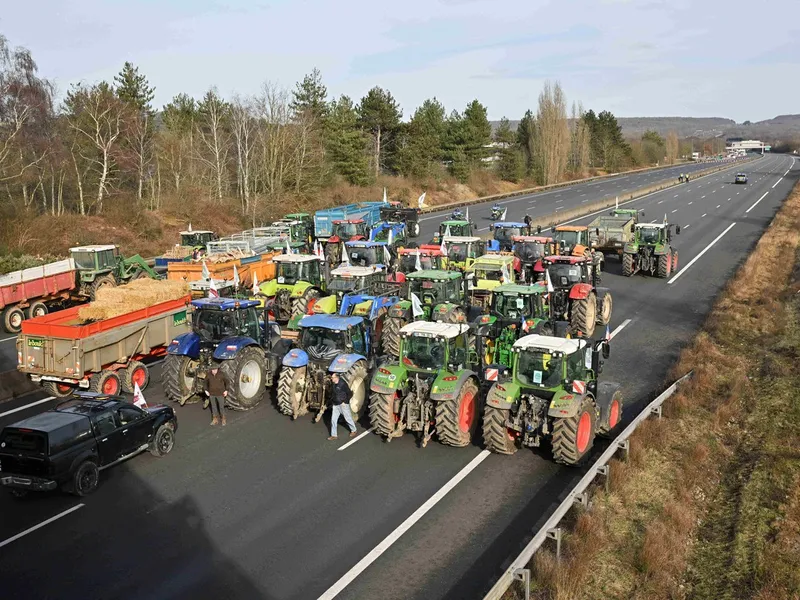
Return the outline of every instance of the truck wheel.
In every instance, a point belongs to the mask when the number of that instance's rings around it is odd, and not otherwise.
[[[315,288],[308,288],[301,297],[295,298],[292,304],[291,318],[294,318],[299,315],[302,316],[310,313],[309,311],[321,296],[321,294],[319,290]]]
[[[221,366],[221,370],[228,378],[229,384],[226,405],[235,410],[248,410],[259,404],[266,392],[265,379],[264,375],[266,370],[266,359],[261,349],[250,346],[241,350],[236,358],[224,361]]]
[[[156,457],[162,457],[169,453],[174,448],[174,430],[172,426],[165,423],[158,428],[155,435],[150,443],[149,452]]]
[[[358,422],[363,416],[366,411],[368,402],[366,398],[367,392],[366,382],[367,376],[367,369],[364,361],[357,361],[343,376],[347,382],[352,394],[349,404],[354,421]]]
[[[616,429],[619,425],[621,421],[623,412],[623,398],[621,392],[618,390],[614,392],[609,405],[608,418],[605,422],[601,423],[598,429],[598,435],[605,438],[612,438],[616,433]]]
[[[48,393],[56,398],[62,398],[70,396],[76,389],[72,386],[58,382],[47,381],[43,383],[43,389]]]
[[[117,283],[112,274],[106,274],[96,278],[90,287],[89,294],[92,301],[96,300],[97,293],[100,289],[108,287],[116,287]]]
[[[166,396],[170,401],[177,402],[183,405],[192,395],[195,379],[195,370],[198,362],[187,356],[177,355],[167,355],[165,359],[162,374],[162,386]]]
[[[277,402],[280,412],[295,419],[307,413],[307,405],[302,401],[305,384],[306,367],[282,367],[280,373],[277,394]]]
[[[93,392],[106,395],[116,395],[120,393],[121,389],[121,382],[120,378],[116,372],[108,370],[102,370],[101,372],[91,376],[90,381],[90,388]]]
[[[552,448],[554,460],[559,463],[567,465],[577,465],[591,448],[594,440],[595,430],[595,410],[594,405],[590,397],[586,396],[583,401],[576,415],[572,417],[555,419],[552,437]]]
[[[70,493],[80,497],[83,497],[95,491],[99,482],[99,470],[95,462],[87,460],[80,465],[73,475],[69,488]]]
[[[657,273],[659,278],[666,278],[670,276],[671,270],[671,266],[672,260],[671,253],[667,253],[658,257],[658,269]]]
[[[572,300],[570,310],[570,323],[573,330],[582,332],[583,336],[588,338],[592,336],[595,330],[597,314],[597,302],[595,292],[590,292],[585,299]]]
[[[384,325],[381,337],[382,353],[395,358],[399,357],[400,347],[400,331],[406,324],[405,319],[394,317],[387,317],[384,321]]]
[[[633,275],[633,265],[634,261],[633,259],[633,255],[627,253],[622,255],[622,274],[627,277]]]
[[[369,411],[370,425],[376,433],[382,436],[388,436],[394,429],[397,418],[394,412],[394,404],[395,394],[386,394],[372,391],[370,395],[369,404]]]
[[[483,438],[487,449],[498,454],[511,455],[515,453],[518,449],[514,438],[509,432],[505,424],[508,413],[508,411],[486,406],[484,411],[483,420]]]
[[[26,309],[25,314],[26,319],[34,318],[46,315],[49,311],[47,305],[43,302],[39,301],[35,301]]]
[[[611,293],[610,292],[605,294],[601,301],[597,317],[597,325],[607,325],[610,321],[612,315],[613,301]]]
[[[140,390],[144,390],[149,383],[149,371],[146,365],[139,361],[134,360],[129,363],[127,368],[121,372],[122,376],[122,386],[123,390],[129,393],[134,393],[135,387],[135,383],[139,385]]]
[[[2,313],[2,320],[4,329],[11,334],[18,334],[21,330],[22,323],[25,317],[24,316],[23,310],[15,306],[11,306],[4,309]]]
[[[472,436],[477,427],[479,419],[479,408],[480,400],[477,386],[471,377],[462,386],[456,398],[439,402],[436,407],[436,430],[440,442],[447,445],[458,447],[465,447],[471,442]]]

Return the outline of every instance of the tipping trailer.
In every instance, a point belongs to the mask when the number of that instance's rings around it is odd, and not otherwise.
[[[78,316],[79,306],[24,322],[17,340],[18,370],[29,375],[32,381],[42,384],[51,395],[58,397],[68,396],[78,388],[89,389],[95,392],[112,395],[117,394],[122,390],[132,392],[136,383],[143,390],[149,382],[149,370],[146,363],[149,359],[164,355],[173,338],[190,330],[190,323],[187,314],[191,296],[160,303],[111,318],[83,324]]]
[[[640,215],[643,216],[644,212],[633,209],[615,209],[608,215],[599,216],[588,225],[588,236],[589,244],[593,251],[602,253],[603,257],[610,254],[616,255],[621,258],[625,244],[633,240],[634,236],[634,229]]]
[[[317,211],[314,215],[314,229],[316,238],[322,240],[326,240],[332,235],[333,225],[334,221],[359,220],[363,220],[370,227],[376,223],[381,221],[381,207],[387,206],[382,202],[364,202],[334,207]]]
[[[232,282],[234,278],[234,265],[236,267],[241,287],[252,287],[254,276],[260,283],[274,278],[276,269],[273,258],[279,252],[267,252],[267,253],[233,259],[221,262],[202,261],[198,262],[178,262],[168,264],[167,280],[183,280],[188,282],[201,281],[205,279],[203,275],[203,264],[205,264],[211,279]]]

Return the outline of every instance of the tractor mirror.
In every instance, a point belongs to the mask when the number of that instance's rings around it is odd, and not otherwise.
[[[604,359],[608,359],[610,355],[610,347],[607,341],[604,341],[602,345],[602,355]]]
[[[640,216],[644,217],[645,216],[645,212],[644,210],[640,210],[639,212]]]
[[[681,228],[678,224],[676,227],[676,235],[679,234],[680,234]]]
[[[536,231],[537,231],[537,235],[540,234],[541,234],[542,229],[541,225],[538,225]]]
[[[600,233],[599,232],[599,227],[596,227],[595,232],[598,237],[599,237]]]

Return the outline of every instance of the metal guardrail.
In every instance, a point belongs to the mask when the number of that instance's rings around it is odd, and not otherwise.
[[[483,600],[500,600],[515,581],[521,581],[525,587],[525,599],[530,600],[530,580],[531,574],[528,565],[536,551],[542,546],[547,539],[555,539],[557,546],[557,553],[560,553],[561,530],[557,526],[573,506],[578,502],[588,507],[588,496],[585,492],[598,475],[609,476],[609,462],[620,449],[628,450],[630,437],[639,425],[654,413],[660,417],[663,402],[673,395],[681,384],[693,375],[692,370],[675,382],[656,398],[610,443],[608,447],[592,465],[587,472],[565,498],[532,539],[485,596]]]

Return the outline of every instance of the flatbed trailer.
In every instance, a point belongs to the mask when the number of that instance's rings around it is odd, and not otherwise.
[[[146,388],[149,380],[147,361],[165,355],[167,347],[175,337],[190,330],[189,305],[192,296],[188,295],[180,299],[164,302],[107,319],[86,323],[81,322],[77,307],[25,321],[17,340],[18,370],[30,376],[31,380],[44,386],[55,397],[67,396],[79,388],[112,395],[124,391],[132,392],[136,383],[142,389]]]

